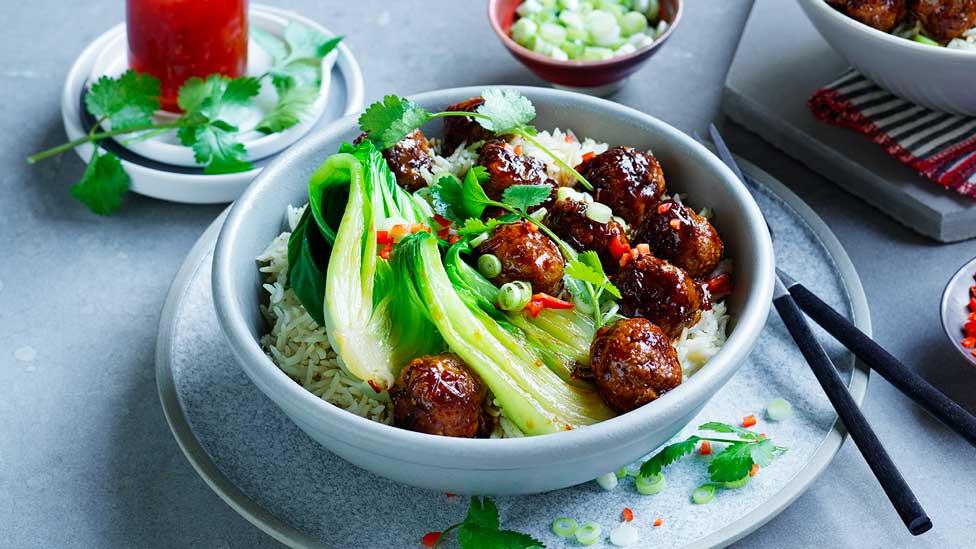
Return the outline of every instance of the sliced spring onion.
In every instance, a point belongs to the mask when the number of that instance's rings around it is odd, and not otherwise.
[[[566,517],[559,517],[554,520],[551,527],[553,533],[560,537],[567,538],[574,535],[573,534],[578,530],[578,522],[572,518]]]
[[[618,480],[615,473],[608,473],[596,478],[595,480],[603,489],[607,491],[611,491],[616,488],[618,484]]]
[[[586,217],[593,221],[602,224],[607,224],[612,219],[613,213],[609,207],[599,202],[594,202],[589,204],[585,212]]]
[[[708,503],[714,499],[715,487],[713,484],[704,484],[693,491],[692,496],[692,502],[699,505]]]
[[[615,476],[619,479],[625,478],[628,473],[626,465],[625,467],[622,467],[616,471],[615,472]]]
[[[584,546],[592,545],[598,541],[602,533],[602,528],[598,523],[590,522],[579,527],[575,532],[575,536],[578,543]]]
[[[624,36],[628,36],[645,31],[648,27],[648,22],[646,16],[642,13],[633,11],[625,14],[621,17],[620,22],[621,30]]]
[[[498,301],[498,306],[503,310],[512,312],[521,310],[528,304],[531,299],[531,286],[527,283],[523,281],[514,281],[503,284],[499,290]]]
[[[917,34],[914,38],[914,42],[915,41],[922,44],[933,46],[939,46],[941,45],[937,42],[921,34]]]
[[[496,277],[500,274],[502,265],[498,257],[493,254],[485,254],[480,256],[477,263],[479,271],[487,278],[491,279]]]
[[[639,540],[639,532],[633,525],[625,522],[612,529],[609,536],[610,543],[617,546],[624,547],[635,545]]]
[[[719,483],[720,486],[725,489],[737,489],[742,487],[749,483],[750,478],[748,475],[738,480]]]
[[[635,487],[638,492],[643,495],[652,495],[661,492],[667,485],[666,479],[659,473],[650,477],[643,475],[638,475],[635,480]]]
[[[778,398],[768,402],[766,409],[767,418],[773,421],[781,421],[787,419],[793,415],[793,409],[791,403],[784,399]]]
[[[474,248],[479,246],[487,240],[490,236],[488,232],[485,232],[471,240],[470,245]]]

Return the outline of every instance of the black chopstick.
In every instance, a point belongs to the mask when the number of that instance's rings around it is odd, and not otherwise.
[[[893,356],[805,287],[780,272],[788,290],[800,308],[811,318],[870,367],[877,372],[899,390],[960,435],[971,444],[976,445],[976,417],[905,366]]]
[[[933,527],[931,521],[863,415],[826,353],[815,337],[793,297],[783,287],[783,293],[774,299],[773,303],[804,357],[810,366],[843,424],[911,534],[920,535]]]

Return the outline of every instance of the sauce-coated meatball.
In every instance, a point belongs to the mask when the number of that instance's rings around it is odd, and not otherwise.
[[[663,202],[656,207],[654,214],[648,217],[635,235],[635,241],[647,243],[652,254],[659,258],[664,259],[683,269],[695,279],[701,279],[713,271],[721,260],[723,252],[723,243],[717,232],[709,221],[684,205],[669,200]]]
[[[445,156],[451,154],[462,144],[470,145],[479,141],[486,141],[494,138],[494,134],[480,125],[471,117],[449,116],[444,118],[442,152]],[[475,112],[484,102],[483,97],[477,96],[446,107],[445,111]]]
[[[658,325],[665,334],[672,339],[677,337],[685,327],[693,325],[698,321],[703,303],[702,292],[697,283],[682,269],[652,255],[647,254],[629,261],[621,269],[613,281],[621,293],[620,309],[623,315],[630,317],[643,317]]]
[[[682,380],[682,370],[675,350],[671,345],[669,339],[658,326],[643,318],[621,319],[611,326],[599,329],[590,348],[590,367],[599,392],[605,403],[619,413],[626,413],[656,399],[666,392],[678,386]]]
[[[630,244],[621,224],[612,218],[608,223],[603,224],[593,220],[586,216],[586,211],[589,204],[572,198],[555,201],[546,219],[546,225],[558,236],[578,251],[591,250],[597,253],[606,272],[615,273],[619,267],[618,261],[612,255],[610,249],[611,242],[615,239],[625,247]]]
[[[976,26],[976,0],[911,0],[910,4],[911,12],[918,18],[928,35],[938,41],[944,43],[959,37],[968,30]]]
[[[389,392],[393,404],[394,424],[402,428],[430,434],[457,437],[486,437],[490,434],[493,424],[484,407],[488,389],[478,376],[455,353],[416,358],[403,368]]]
[[[513,146],[501,140],[492,140],[485,143],[479,153],[478,164],[486,169],[491,178],[483,186],[488,197],[497,200],[501,200],[505,189],[514,185],[547,185],[554,189],[556,186],[555,182],[549,178],[544,163],[525,155],[517,154]]]
[[[422,175],[423,171],[430,172],[432,162],[430,145],[422,132],[418,129],[413,131],[392,147],[381,152],[390,168],[396,176],[399,185],[411,192],[427,186],[427,182]]]
[[[888,32],[904,19],[907,12],[907,0],[826,0],[829,4],[849,17],[881,31]]]
[[[618,146],[584,161],[575,169],[593,185],[595,200],[605,204],[632,226],[637,227],[658,203],[666,188],[662,167],[653,155],[628,147]]]
[[[564,261],[556,243],[525,220],[496,227],[490,238],[477,247],[478,254],[494,254],[501,262],[501,273],[491,280],[497,287],[509,282],[523,281],[531,284],[533,293],[540,292],[555,296],[561,291],[564,271]]]

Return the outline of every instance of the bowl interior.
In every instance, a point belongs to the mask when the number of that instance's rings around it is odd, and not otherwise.
[[[709,205],[716,213],[714,221],[726,244],[727,256],[734,258],[736,291],[727,301],[735,322],[725,347],[689,380],[650,405],[584,429],[520,439],[487,440],[457,439],[420,434],[369,421],[331,405],[308,392],[281,372],[261,350],[258,341],[267,328],[259,311],[264,298],[255,259],[282,230],[286,206],[306,204],[308,176],[343,142],[353,140],[359,133],[355,116],[338,121],[327,130],[304,140],[269,166],[232,208],[218,241],[213,276],[215,302],[221,325],[236,356],[255,383],[292,417],[302,416],[308,421],[337,429],[363,447],[392,448],[397,443],[410,444],[413,456],[444,456],[469,460],[472,467],[483,463],[496,467],[500,458],[510,467],[518,466],[515,453],[527,464],[544,453],[569,459],[585,446],[613,448],[660,431],[658,445],[682,427],[694,409],[700,408],[731,375],[751,349],[765,322],[769,309],[773,283],[772,247],[760,211],[744,186],[716,157],[698,143],[663,122],[612,102],[563,91],[525,87],[517,88],[535,104],[538,114],[534,124],[541,130],[560,127],[600,141],[651,150],[662,163],[670,191],[688,193],[688,202],[697,209]],[[481,88],[473,87],[426,93],[412,99],[431,111],[481,93]],[[435,122],[423,128],[428,136],[439,137],[440,125]]]

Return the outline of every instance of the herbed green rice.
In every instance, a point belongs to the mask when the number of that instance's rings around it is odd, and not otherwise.
[[[286,288],[288,237],[300,218],[303,208],[289,207],[286,216],[288,230],[277,236],[257,259],[265,280],[263,287],[268,294],[268,304],[262,306],[262,312],[271,329],[261,340],[261,345],[274,363],[295,381],[320,398],[354,414],[381,423],[392,424],[392,406],[386,393],[377,394],[367,385],[342,369],[329,342],[326,331],[308,315],[293,292]],[[728,316],[724,303],[716,303],[711,310],[702,312],[701,318],[695,326],[684,330],[674,343],[685,377],[692,375],[725,344]],[[586,152],[602,153],[608,149],[608,145],[591,140],[566,139],[566,134],[557,129],[550,132],[540,132],[536,138],[570,165],[578,165]],[[477,153],[461,147],[449,157],[435,156],[430,180],[442,173],[464,174],[477,159]],[[572,183],[572,176],[554,164],[548,156],[529,144],[516,142],[522,145],[525,153],[546,163],[550,177],[563,184]],[[525,436],[494,403],[488,411],[499,419],[491,438],[507,438]],[[723,262],[722,268],[729,271],[730,263]]]

